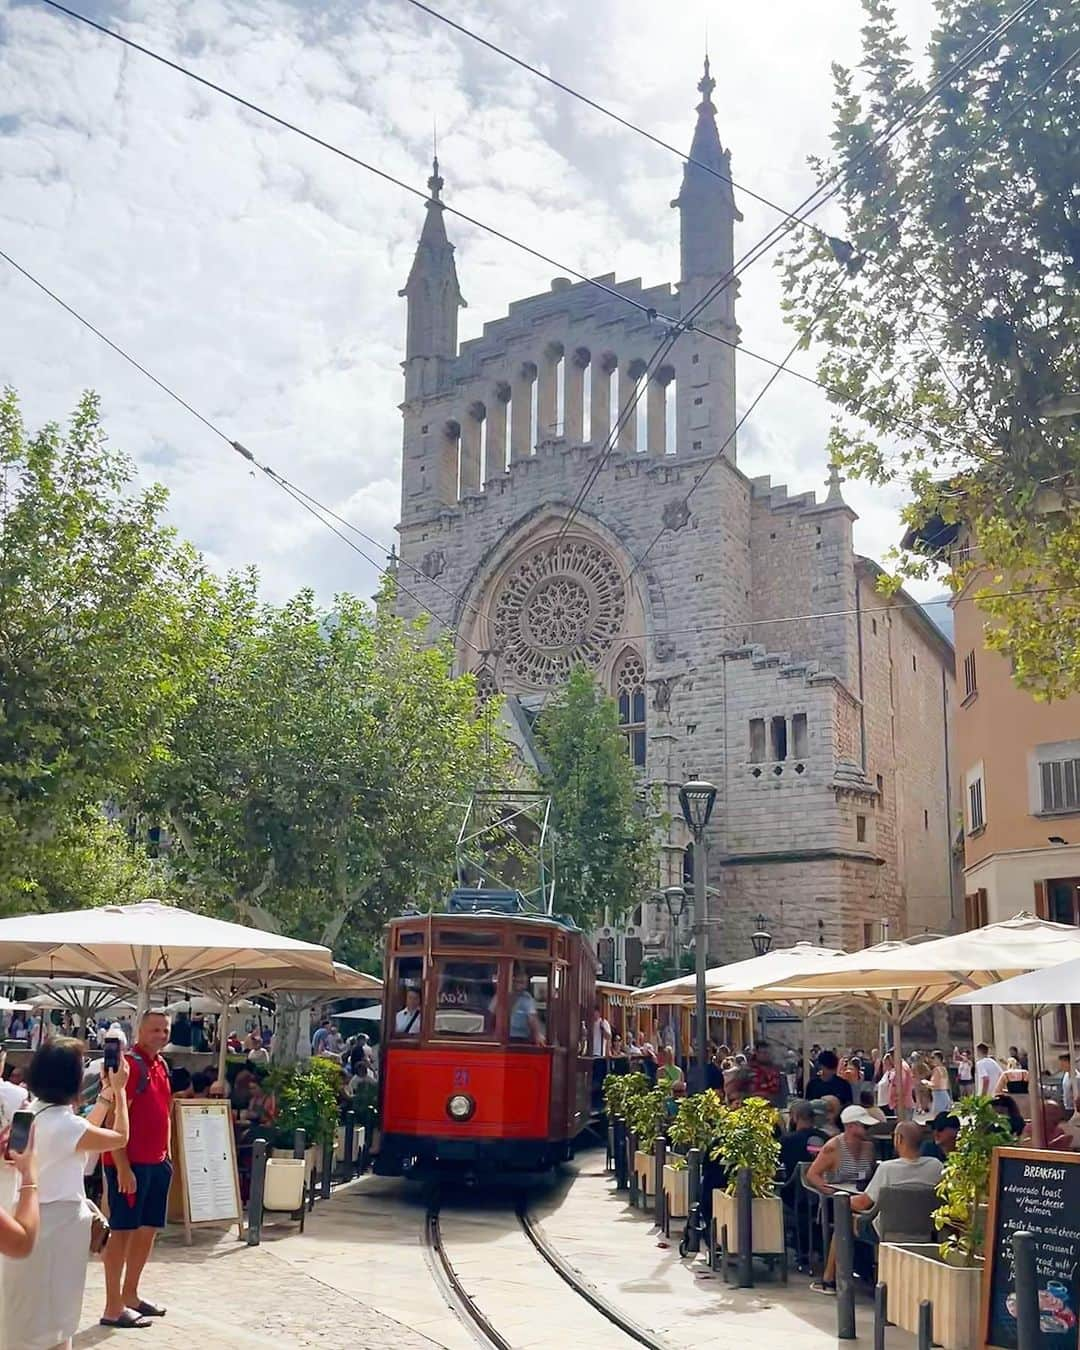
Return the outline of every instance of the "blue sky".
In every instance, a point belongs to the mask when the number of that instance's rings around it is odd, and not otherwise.
[[[403,305],[399,297],[423,214],[418,200],[31,0],[0,0],[0,245],[256,454],[389,546],[397,519]],[[663,281],[677,278],[676,159],[434,22],[403,0],[297,4],[283,0],[75,1],[74,6],[421,187],[437,119],[446,199],[581,271]],[[648,3],[630,0],[524,6],[504,0],[446,0],[446,12],[677,145],[689,147],[706,27],[718,89],[714,97],[737,181],[793,206],[813,186],[806,156],[828,152],[832,61],[856,62],[861,11],[855,0]],[[83,387],[99,390],[110,435],[136,458],[142,475],[168,485],[172,520],[219,568],[257,563],[271,599],[312,584],[325,599],[340,589],[371,593],[375,572],[32,287],[0,263],[0,380],[20,390],[29,422],[66,418]],[[781,376],[741,434],[739,465],[797,490],[822,486],[828,413],[821,391]],[[462,337],[471,337],[513,299],[547,289],[555,270],[470,227],[451,221],[463,291]],[[743,278],[738,313],[745,344],[780,359],[792,341],[780,318],[778,274],[766,260]],[[859,512],[856,546],[878,559],[897,536],[898,495],[849,483],[845,494]],[[897,11],[919,50],[929,34],[930,0],[899,0]],[[739,252],[774,224],[775,214],[742,197]],[[751,401],[769,370],[744,358],[739,365],[739,407]]]

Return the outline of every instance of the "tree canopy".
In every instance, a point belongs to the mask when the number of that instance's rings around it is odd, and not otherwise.
[[[537,742],[546,762],[540,781],[552,798],[556,832],[557,908],[587,927],[601,920],[606,909],[615,919],[640,902],[655,881],[657,821],[650,818],[649,803],[642,799],[619,724],[616,702],[600,690],[589,672],[578,668],[540,714],[535,729]]]
[[[837,66],[832,161],[818,166],[821,178],[840,173],[844,240],[803,231],[786,266],[787,305],[796,324],[826,346],[818,372],[838,410],[829,445],[834,461],[873,483],[902,482],[913,494],[905,519],[921,531],[922,548],[962,524],[969,548],[952,552],[950,582],[957,591],[971,584],[988,619],[987,644],[1011,658],[1017,682],[1042,698],[1080,692],[1080,195],[1077,190],[1076,147],[1080,142],[1080,9],[1070,0],[1045,0],[1024,13],[1013,28],[951,78],[913,123],[892,137],[886,131],[1016,8],[1014,0],[936,0],[937,23],[922,74],[885,0],[862,0],[866,17],[858,75]],[[898,554],[899,575],[925,577],[932,566],[923,550]],[[847,272],[838,286],[838,259]]]
[[[74,906],[156,896],[326,943],[354,962],[369,958],[383,922],[406,902],[435,900],[452,885],[455,836],[470,793],[487,776],[500,774],[506,750],[477,711],[474,679],[452,674],[451,652],[393,616],[390,590],[373,607],[344,594],[324,613],[307,590],[280,607],[262,603],[255,571],[219,578],[161,521],[166,499],[161,487],[136,490],[132,463],[107,443],[94,395],[85,396],[66,432],[54,425],[28,436],[13,392],[6,391],[0,408],[0,911]]]

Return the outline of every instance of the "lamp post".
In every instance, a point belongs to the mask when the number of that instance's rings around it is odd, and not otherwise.
[[[772,936],[766,929],[767,918],[764,914],[759,913],[755,919],[755,930],[751,936],[751,942],[755,955],[759,957],[768,953],[771,948]]]
[[[673,977],[677,978],[680,974],[678,958],[678,925],[686,910],[687,900],[687,895],[684,887],[677,885],[666,887],[663,893],[663,897],[669,916],[671,928],[671,955],[673,967]]]
[[[705,832],[715,804],[717,788],[707,781],[692,779],[679,789],[679,801],[684,818],[694,838],[694,914],[695,964],[696,1048],[695,1085],[698,1091],[704,1090],[706,1078],[707,1020],[706,1003],[706,853]]]

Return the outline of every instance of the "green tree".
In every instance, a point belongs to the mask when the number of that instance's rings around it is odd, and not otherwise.
[[[0,906],[70,903],[73,855],[103,873],[84,877],[83,897],[123,895],[124,868],[134,864],[121,836],[97,815],[101,803],[124,792],[164,750],[169,727],[182,704],[187,676],[198,658],[189,622],[191,601],[204,583],[196,555],[180,547],[160,519],[166,497],[160,486],[136,492],[132,462],[105,441],[96,396],[85,394],[66,431],[52,423],[33,435],[26,431],[13,390],[0,393]]]
[[[228,578],[204,618],[216,641],[191,704],[173,724],[169,755],[155,764],[137,803],[141,819],[162,822],[173,840],[172,865],[183,884],[222,913],[333,946],[346,959],[366,961],[379,928],[408,901],[435,902],[452,886],[454,843],[466,801],[501,752],[489,748],[471,676],[453,677],[449,649],[424,645],[420,630],[392,616],[387,593],[374,611],[352,596],[338,595],[332,613],[322,613],[308,590],[280,608],[259,603],[254,573]]]
[[[859,78],[836,66],[834,156],[819,173],[842,172],[843,241],[803,232],[786,266],[787,303],[796,325],[826,345],[818,371],[838,409],[829,446],[834,461],[873,483],[901,482],[913,492],[906,521],[944,539],[959,522],[974,535],[978,547],[954,555],[950,584],[958,590],[970,581],[988,620],[987,643],[1011,658],[1017,682],[1042,698],[1080,692],[1080,221],[1075,148],[1080,141],[1079,8],[1069,0],[1040,2],[950,82],[910,127],[887,141],[881,134],[1015,8],[1014,0],[936,0],[937,24],[921,76],[886,0],[862,0],[866,16]],[[926,577],[931,565],[922,551],[897,556],[899,576]]]
[[[578,668],[536,721],[536,739],[546,762],[541,775],[541,784],[552,796],[556,834],[556,906],[585,927],[594,925],[606,909],[617,917],[641,901],[656,875],[656,819],[650,819],[647,802],[642,798],[618,723],[615,701],[600,691],[589,672]]]

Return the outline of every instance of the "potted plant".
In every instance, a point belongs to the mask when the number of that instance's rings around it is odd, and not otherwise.
[[[701,1151],[703,1158],[708,1156],[716,1138],[722,1117],[726,1108],[719,1094],[711,1090],[683,1098],[679,1103],[668,1129],[668,1138],[676,1151],[669,1153],[664,1169],[664,1190],[667,1213],[671,1218],[686,1218],[689,1207],[687,1162],[685,1155],[695,1148]]]
[[[602,1092],[606,1115],[610,1121],[617,1116],[624,1116],[629,1099],[643,1094],[649,1090],[649,1081],[643,1073],[635,1072],[626,1074],[609,1074],[603,1079]]]
[[[735,1196],[740,1170],[749,1169],[752,1200],[752,1251],[761,1254],[784,1254],[785,1242],[782,1200],[773,1192],[780,1153],[776,1130],[780,1117],[775,1108],[762,1098],[749,1097],[741,1105],[724,1110],[719,1119],[711,1157],[722,1164],[728,1177],[725,1189],[713,1191],[713,1223],[716,1236],[727,1226],[727,1254],[739,1253],[742,1239]]]
[[[628,1124],[636,1137],[637,1147],[634,1157],[634,1171],[638,1180],[639,1193],[645,1203],[656,1188],[653,1183],[655,1142],[664,1130],[668,1119],[667,1106],[669,1095],[665,1087],[659,1086],[642,1093],[635,1094],[626,1102],[625,1111]]]
[[[323,1147],[333,1147],[339,1118],[338,1091],[342,1077],[340,1067],[330,1062],[313,1060],[273,1071],[268,1081],[268,1091],[275,1101],[274,1132],[274,1156],[291,1157],[295,1130],[305,1130],[308,1171],[317,1168],[319,1153]]]
[[[942,1201],[933,1221],[945,1235],[941,1244],[882,1243],[879,1256],[879,1278],[888,1285],[889,1320],[917,1335],[919,1303],[928,1298],[934,1306],[934,1341],[948,1350],[973,1350],[978,1343],[978,1310],[982,1274],[986,1200],[993,1149],[1014,1142],[1008,1123],[993,1107],[988,1096],[967,1096],[954,1108],[961,1125],[953,1151],[947,1156],[937,1192]]]

